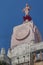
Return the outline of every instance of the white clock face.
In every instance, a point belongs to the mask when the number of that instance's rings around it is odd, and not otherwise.
[[[19,41],[26,39],[30,34],[30,30],[28,26],[23,25],[23,26],[18,27],[18,29],[16,31],[15,36],[16,40],[20,40]]]

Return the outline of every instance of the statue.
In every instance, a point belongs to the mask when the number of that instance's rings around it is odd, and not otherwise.
[[[23,10],[24,13],[25,11],[25,15],[29,15],[28,14],[31,8],[29,7],[27,3],[26,2],[26,6]]]
[[[33,19],[28,15],[31,8],[31,6],[30,8],[26,2],[26,6],[23,10],[24,13],[25,11],[25,16],[23,18],[25,22],[26,20],[29,21]]]

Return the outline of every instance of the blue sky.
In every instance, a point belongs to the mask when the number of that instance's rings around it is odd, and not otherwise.
[[[31,6],[31,9],[30,14],[34,22],[34,23],[38,28],[42,36],[43,39],[43,0],[0,0],[0,48],[4,47],[6,50],[10,47],[11,35],[12,35],[13,27],[18,25],[22,23],[23,23],[23,18],[24,14],[23,14],[22,10],[25,6],[26,2],[27,3]]]

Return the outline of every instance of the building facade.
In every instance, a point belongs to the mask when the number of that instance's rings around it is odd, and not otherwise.
[[[23,10],[25,14],[26,15],[22,18],[24,19],[23,24],[17,26],[13,28],[13,32],[11,38],[11,47],[10,51],[11,51],[8,55],[10,56],[11,60],[12,65],[36,65],[41,64],[39,65],[43,64],[43,56],[42,58],[43,54],[42,52],[43,48],[43,44],[41,36],[39,31],[38,30],[38,29],[35,24],[34,24],[32,19],[29,14],[30,9],[31,9],[28,5],[27,3],[26,6]],[[11,54],[12,55],[10,55],[10,54]]]
[[[27,3],[26,6],[23,10],[25,12],[25,16],[22,18],[24,19],[23,24],[17,26],[13,28],[13,32],[11,38],[11,45],[9,51],[8,49],[8,53],[6,57],[7,59],[5,60],[6,62],[8,59],[8,63],[11,65],[43,65],[43,44],[41,36],[39,31],[38,30],[38,29],[35,24],[34,24],[32,19],[29,14],[30,8]],[[4,53],[5,56],[5,53],[4,52],[3,49],[1,53],[3,53]],[[9,56],[10,60],[8,58]],[[2,55],[3,54],[1,54],[1,55]]]

